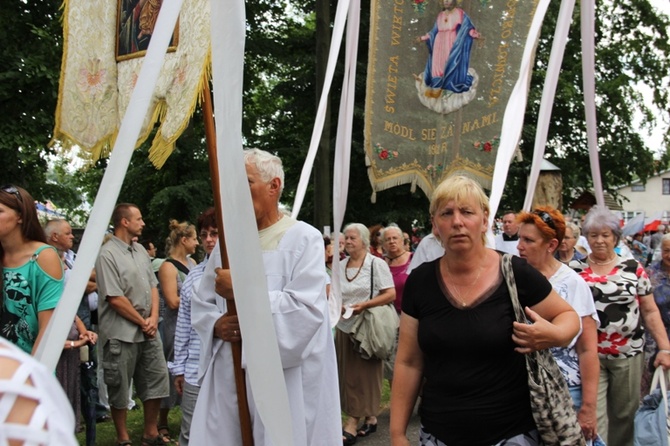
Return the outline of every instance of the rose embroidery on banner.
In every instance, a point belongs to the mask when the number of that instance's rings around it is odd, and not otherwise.
[[[499,136],[495,136],[489,141],[473,141],[473,147],[478,150],[489,153],[494,149],[496,149],[499,145]]]
[[[390,160],[398,157],[399,153],[398,151],[392,150],[387,149],[382,147],[379,143],[375,143],[374,149],[378,156],[380,160]]]

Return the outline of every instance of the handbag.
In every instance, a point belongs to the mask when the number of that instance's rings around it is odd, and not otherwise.
[[[567,384],[553,356],[548,349],[533,352],[525,355],[532,414],[543,443],[547,446],[585,446],[586,442],[577,418]],[[512,258],[511,254],[505,254],[502,259],[502,273],[505,278],[514,309],[516,321],[522,323],[529,323],[519,303],[517,289],[512,267]]]
[[[395,309],[392,303],[386,305],[376,306],[368,309],[362,313],[352,327],[350,334],[350,338],[354,344],[354,348],[360,353],[363,359],[370,359],[374,358],[382,360],[388,360],[392,355],[394,351],[397,332],[399,324],[399,318]],[[373,296],[374,259],[372,259],[371,270],[371,283],[370,300]]]
[[[666,375],[661,366],[656,368],[653,376],[649,394],[643,398],[642,403],[635,415],[634,422],[634,446],[668,446],[670,443],[670,426],[668,423],[668,401]]]

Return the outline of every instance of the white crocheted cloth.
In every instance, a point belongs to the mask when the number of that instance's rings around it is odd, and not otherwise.
[[[74,433],[74,415],[70,404],[62,388],[53,373],[49,372],[44,366],[9,342],[5,338],[0,338],[0,446],[8,445],[10,440],[23,441],[24,446],[77,446],[77,442]]]

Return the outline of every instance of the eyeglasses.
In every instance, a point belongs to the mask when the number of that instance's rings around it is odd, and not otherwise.
[[[534,211],[533,213],[538,216],[539,216],[542,221],[555,231],[556,231],[555,223],[551,217],[547,212],[543,211]]]
[[[3,186],[0,188],[3,192],[11,194],[16,196],[19,202],[23,202],[22,198],[18,189],[14,186],[10,184]]]
[[[202,240],[206,239],[208,236],[212,238],[218,238],[218,231],[212,231],[208,232],[206,231],[202,231],[199,235]]]

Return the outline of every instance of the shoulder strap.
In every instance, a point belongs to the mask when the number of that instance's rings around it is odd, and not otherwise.
[[[374,285],[374,264],[375,258],[374,256],[370,256],[371,258],[371,274],[370,272],[371,281],[370,294],[369,299],[372,299],[373,297]]]
[[[166,258],[165,261],[175,266],[178,270],[187,275],[188,275],[189,271],[189,269],[184,265],[180,262],[174,259],[170,258]]]
[[[502,273],[506,281],[511,300],[514,308],[515,317],[518,322],[527,323],[527,320],[525,315],[521,308],[518,298],[518,291],[516,285],[512,264],[512,255],[507,253],[502,256],[501,265]]]
[[[40,246],[34,253],[31,258],[32,261],[35,261],[38,257],[41,252],[46,249],[49,248],[53,249],[55,252],[56,250],[57,249],[52,246],[47,244],[44,245]]]

